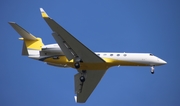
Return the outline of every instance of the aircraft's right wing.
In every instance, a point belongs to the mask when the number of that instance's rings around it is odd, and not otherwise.
[[[69,61],[73,59],[77,59],[75,58],[78,57],[82,60],[83,63],[91,63],[95,64],[88,67],[101,67],[96,63],[105,63],[105,61],[89,49],[74,37],[61,26],[48,16],[42,8],[40,8],[40,9],[42,16],[52,30],[53,32],[53,36],[56,41],[61,48],[64,54],[68,59]],[[103,65],[100,69],[102,70],[87,70],[88,64],[85,69],[83,69],[85,72],[85,75],[81,75],[84,74],[84,73],[79,73],[75,75],[75,91],[77,95],[75,98],[77,102],[83,103],[86,102],[86,101],[93,91],[98,84],[101,79],[105,73],[108,67],[107,67]],[[80,77],[83,76],[85,77],[85,81],[80,81]],[[81,70],[79,70],[79,72],[83,71]]]
[[[74,37],[67,31],[61,26],[48,16],[45,11],[41,8],[40,9],[42,16],[52,30],[53,32],[53,34],[52,34],[54,38],[58,44],[61,48],[64,54],[65,54],[69,61],[72,59],[76,58],[74,57],[78,57],[85,63],[104,63],[105,61],[101,58],[98,56],[84,45]]]

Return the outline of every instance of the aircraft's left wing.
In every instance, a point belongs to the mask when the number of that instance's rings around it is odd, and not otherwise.
[[[93,91],[98,84],[101,79],[105,73],[107,71],[105,70],[86,70],[85,76],[86,80],[83,82],[82,83],[79,79],[81,75],[81,73],[76,74],[74,77],[75,85],[75,93],[78,95],[76,96],[75,97],[75,101],[79,103],[83,103],[86,102],[86,101]]]
[[[40,8],[40,9],[42,16],[47,23],[49,25],[53,32],[53,36],[56,41],[61,48],[64,54],[67,58],[69,61],[73,59],[77,59],[75,58],[78,57],[82,60],[83,63],[105,63],[105,61],[89,49],[74,37],[61,26],[48,16],[42,8]],[[84,77],[85,75],[85,81],[83,82],[79,81],[81,80],[79,79],[82,73],[79,73],[75,75],[75,91],[77,95],[75,98],[77,102],[83,103],[86,102],[86,101],[93,91],[105,73],[108,67],[104,67],[104,70],[88,70],[84,69],[86,70]],[[80,72],[83,70],[79,70]],[[95,67],[97,67],[96,65]]]
[[[61,48],[64,54],[65,54],[69,61],[72,59],[73,59],[78,56],[84,63],[104,63],[105,61],[94,53],[79,41],[68,32],[61,26],[48,16],[45,11],[41,8],[40,9],[42,16],[47,23],[49,25],[53,32],[53,34],[52,34],[54,38],[58,44]]]

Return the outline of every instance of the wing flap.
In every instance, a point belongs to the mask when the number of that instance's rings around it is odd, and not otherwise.
[[[71,50],[70,52],[71,49],[68,48],[64,43],[64,42],[60,36],[59,37],[57,33],[52,33],[53,36],[56,41],[62,50],[63,52],[66,56],[69,61],[74,58],[74,56]]]

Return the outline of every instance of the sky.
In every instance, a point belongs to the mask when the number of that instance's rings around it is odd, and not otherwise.
[[[94,0],[13,0],[0,0],[0,11],[1,15],[0,24],[0,46],[1,50],[0,73],[0,106],[84,106],[164,106],[180,106],[180,67],[179,63],[180,57],[180,52],[179,48],[180,42],[180,1],[176,0]],[[8,23],[10,21],[16,22],[21,26],[34,35],[43,39],[44,44],[56,43],[51,34],[53,32],[42,18],[39,9],[42,7],[48,14],[48,15],[61,25],[92,51],[107,52],[129,52],[152,53],[168,62],[166,65],[155,67],[155,73],[153,76],[150,72],[150,67],[111,67],[106,73],[99,84],[89,98],[86,103],[82,104],[75,103],[74,98],[74,75],[78,72],[74,69],[70,68],[60,68],[47,65],[43,62],[37,61],[21,55],[22,45],[22,41],[18,40],[19,36]]]

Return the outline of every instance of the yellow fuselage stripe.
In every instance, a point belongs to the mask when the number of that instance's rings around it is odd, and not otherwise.
[[[80,66],[80,70],[104,70],[109,68],[109,67],[121,65],[119,66],[147,66],[147,64],[143,64],[134,62],[130,62],[126,61],[117,60],[109,58],[103,58],[105,61],[105,63],[80,63],[81,67]],[[54,59],[51,57],[45,59],[44,62],[56,64],[61,64],[66,65],[70,67],[74,68],[74,64],[73,60],[69,61],[68,60],[66,57],[67,56],[59,56],[59,58],[58,59]]]

